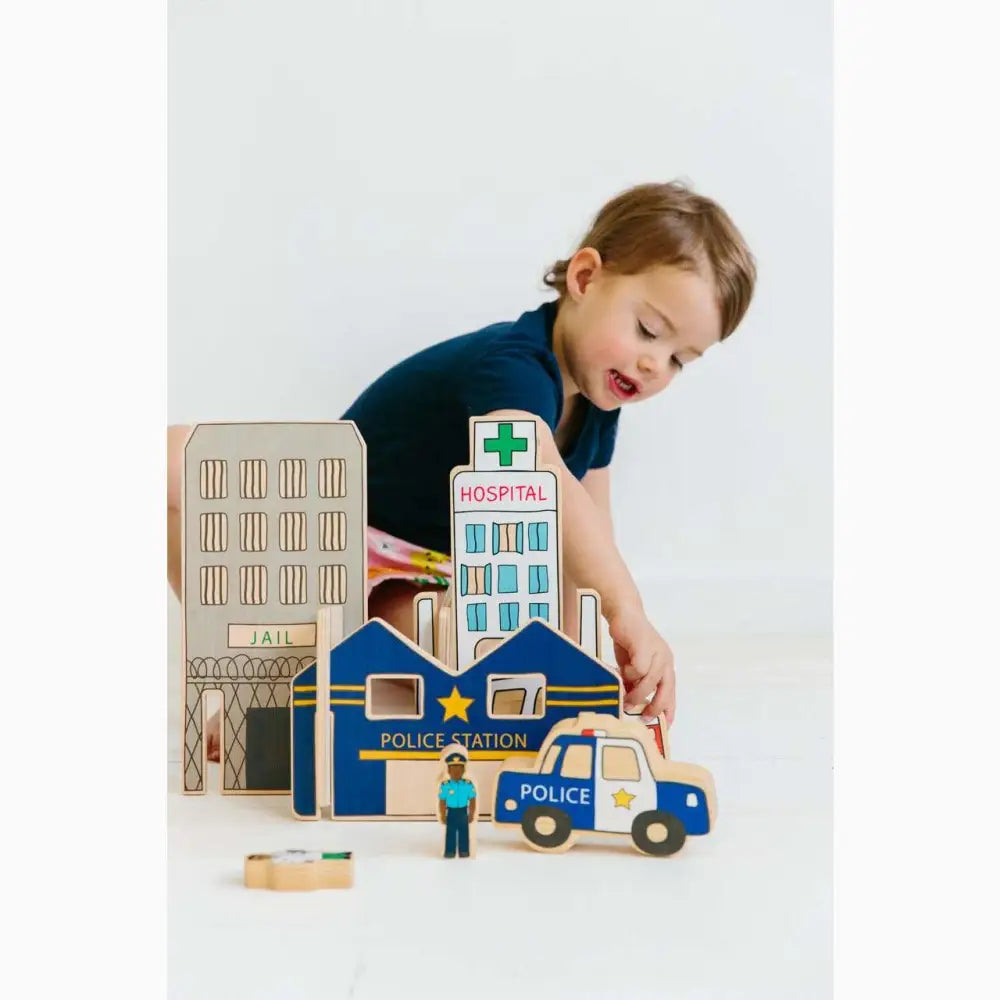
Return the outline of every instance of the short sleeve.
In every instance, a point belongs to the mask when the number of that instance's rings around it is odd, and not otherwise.
[[[460,393],[469,417],[478,416],[497,410],[520,410],[535,414],[554,431],[561,406],[561,384],[539,355],[526,346],[522,350],[513,345],[507,345],[500,349],[487,351],[470,366],[467,372],[461,373],[462,385]]]
[[[619,411],[615,411],[612,419],[607,420],[603,425],[600,431],[595,454],[590,468],[597,469],[606,467],[610,464],[614,452],[617,435]]]
[[[446,783],[442,782],[439,789],[439,799],[443,801],[447,799]]]

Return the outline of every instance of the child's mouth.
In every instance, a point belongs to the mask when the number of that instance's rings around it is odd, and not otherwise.
[[[633,398],[638,394],[639,388],[636,384],[624,376],[616,370],[610,370],[608,374],[608,384],[613,394],[619,399],[626,400]]]

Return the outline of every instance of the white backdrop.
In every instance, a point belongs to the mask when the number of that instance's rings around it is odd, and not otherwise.
[[[633,182],[682,178],[723,204],[752,246],[761,272],[752,311],[732,339],[686,371],[662,397],[625,411],[611,480],[619,543],[643,590],[665,610],[664,632],[825,632],[830,629],[832,521],[832,267],[831,10],[828,0],[545,2],[470,3],[459,0],[381,3],[172,0],[169,9],[169,419],[333,419],[392,361],[440,339],[518,315],[548,296],[540,281],[547,264],[571,251],[603,201]]]

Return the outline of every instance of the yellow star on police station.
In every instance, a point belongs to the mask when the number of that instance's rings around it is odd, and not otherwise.
[[[451,718],[457,718],[469,723],[467,712],[468,707],[473,703],[474,699],[462,697],[456,686],[453,686],[452,691],[448,697],[442,697],[437,699],[444,709],[444,713],[443,722]]]
[[[611,794],[615,802],[615,807],[623,807],[627,809],[631,809],[631,802],[636,796],[625,791],[623,787],[616,792]]]

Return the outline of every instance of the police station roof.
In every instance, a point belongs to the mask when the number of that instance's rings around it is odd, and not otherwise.
[[[589,683],[603,686],[620,683],[618,674],[605,664],[593,658],[551,626],[534,619],[458,675],[402,636],[392,627],[378,619],[374,619],[350,635],[332,650],[330,656],[331,675],[343,682],[363,683],[370,674],[406,673],[427,676],[443,673],[449,678],[484,682],[489,674],[514,674],[543,673],[550,684],[568,683],[577,686]]]

